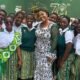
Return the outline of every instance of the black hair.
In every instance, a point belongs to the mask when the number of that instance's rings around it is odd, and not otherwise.
[[[48,16],[49,18],[49,14],[48,10],[41,8],[40,7],[39,12],[41,11],[46,12],[46,13]]]
[[[11,16],[14,20],[15,14],[15,13],[9,13],[8,17],[9,16]]]
[[[32,13],[38,13],[39,12],[39,8],[38,8],[34,10],[33,9]]]
[[[1,9],[0,10],[1,11],[5,13],[5,16],[7,16],[7,12],[5,10]]]
[[[30,12],[26,14],[26,19],[28,15],[32,15],[33,17],[33,13]]]
[[[79,23],[80,22],[80,18],[78,18]]]
[[[58,14],[56,12],[52,12],[50,15],[54,14],[55,15],[58,17]]]
[[[77,25],[74,29],[74,35],[75,37],[78,33],[77,34],[76,28],[78,27]],[[78,24],[79,26],[80,22],[80,18],[78,18],[79,23]]]
[[[24,13],[21,11],[20,11],[16,13],[15,16],[15,17],[19,15],[20,13],[23,17],[24,19]]]
[[[67,22],[70,23],[70,17],[66,15],[62,15],[60,17],[65,18],[69,21]]]

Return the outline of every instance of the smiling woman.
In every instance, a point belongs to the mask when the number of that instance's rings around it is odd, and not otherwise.
[[[37,39],[35,45],[36,46],[35,49],[35,54],[36,62],[36,66],[34,74],[34,80],[53,80],[51,79],[55,80],[54,79],[51,68],[52,64],[52,60],[53,62],[56,58],[56,53],[54,52],[55,50],[57,38],[57,27],[55,27],[53,22],[49,21],[48,17],[49,15],[48,11],[44,9],[40,9],[39,12],[39,17],[41,21],[40,25],[39,23],[35,32]],[[51,45],[52,43],[54,46],[53,48]],[[51,30],[51,34],[50,32]],[[54,51],[51,51],[52,50]]]

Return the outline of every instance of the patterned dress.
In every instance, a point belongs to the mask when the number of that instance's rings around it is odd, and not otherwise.
[[[1,72],[0,76],[0,80],[17,80],[17,66],[16,68],[17,61],[17,57],[16,59],[17,55],[16,52],[15,54],[16,49],[20,44],[20,34],[18,33],[13,33],[15,34],[14,37],[14,38],[11,44],[6,48],[0,48],[0,74]]]
[[[36,45],[35,53],[36,63],[36,67],[34,75],[34,80],[52,80],[53,78],[51,67],[52,65],[49,61],[48,63],[47,56],[54,57],[56,56],[50,52],[51,47],[50,40],[51,34],[50,33],[51,29],[51,25],[47,28],[45,29],[40,27],[40,26],[39,24],[36,30],[36,36],[37,38],[35,46]]]
[[[17,47],[19,47],[21,43],[21,39],[20,41],[21,37],[20,39],[21,35],[17,32],[15,32],[15,36],[13,42],[15,44],[11,44],[13,45],[12,48],[13,50],[15,48],[14,52],[7,62],[7,74],[6,72],[7,76],[7,80],[17,80],[18,74],[18,70],[17,65],[18,59],[16,51]],[[16,49],[14,45],[16,44],[16,46],[17,44]]]

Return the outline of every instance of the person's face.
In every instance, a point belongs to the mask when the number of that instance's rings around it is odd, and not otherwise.
[[[74,27],[78,26],[79,21],[77,20],[79,19],[75,19],[72,23],[71,26],[75,26]]]
[[[38,18],[38,12],[34,13],[33,12],[34,20],[36,20],[37,22]]]
[[[10,31],[11,33],[13,24],[13,19],[11,17],[7,17],[5,21],[6,29],[9,33]]]
[[[32,25],[33,21],[33,16],[32,15],[28,15],[27,18],[27,25]]]
[[[65,18],[61,18],[60,23],[61,28],[63,28],[63,29],[67,27],[69,24],[68,20]]]
[[[76,25],[76,32],[79,33],[80,33],[80,22],[77,27]]]
[[[51,14],[49,18],[49,20],[53,22],[57,22],[58,17],[54,14]]]
[[[15,24],[16,26],[20,26],[22,22],[23,18],[23,15],[22,14],[18,14],[15,19]]]
[[[3,21],[5,17],[5,13],[2,11],[0,11],[0,24],[2,24],[2,19]]]
[[[39,20],[42,20],[40,21],[45,22],[47,19],[48,21],[48,16],[46,12],[44,11],[39,11]]]

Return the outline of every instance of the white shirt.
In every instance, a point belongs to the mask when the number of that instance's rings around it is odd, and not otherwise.
[[[0,48],[5,48],[9,46],[13,40],[14,38],[14,31],[10,32],[6,31],[6,30],[5,28],[4,32],[0,32]]]
[[[79,34],[74,38],[74,42],[75,54],[76,54],[80,55],[80,34]]]
[[[66,27],[63,31],[60,27],[59,32],[61,35],[65,32],[65,42],[66,44],[70,42],[73,43],[74,34],[73,31],[69,30],[69,27],[67,27],[67,29]]]
[[[34,26],[34,27],[41,23],[41,21],[36,21],[34,22],[33,22],[32,26]]]
[[[20,32],[18,33],[22,34],[21,31],[22,23],[21,25],[17,27],[16,25],[13,25],[13,28],[15,32]]]

